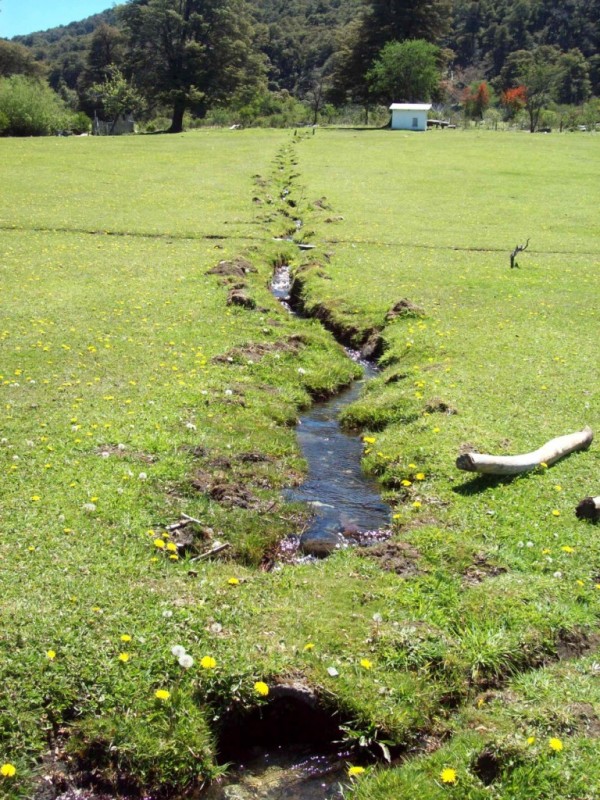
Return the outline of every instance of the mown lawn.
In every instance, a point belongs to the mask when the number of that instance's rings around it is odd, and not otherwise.
[[[1,798],[31,798],[40,776],[56,769],[50,751],[109,789],[175,796],[218,773],[217,733],[226,714],[266,703],[254,683],[302,678],[349,727],[351,739],[390,742],[410,757],[391,768],[370,768],[348,781],[359,798],[594,798],[600,791],[596,637],[600,607],[600,549],[596,527],[576,521],[573,510],[581,496],[600,493],[598,446],[512,482],[474,481],[453,466],[462,445],[506,453],[533,449],[551,436],[598,423],[597,347],[600,250],[596,217],[600,157],[595,136],[544,137],[443,131],[410,136],[388,132],[320,131],[306,138],[268,131],[210,131],[174,137],[4,141],[0,205],[0,471],[1,679],[6,699],[0,718],[0,761],[17,769],[0,782]],[[280,491],[303,473],[293,428],[300,407],[353,377],[357,370],[317,322],[290,317],[271,297],[267,287],[273,264],[291,258],[316,267],[303,272],[305,305],[325,304],[343,327],[383,327],[386,310],[403,297],[422,307],[425,314],[386,325],[383,370],[344,418],[365,436],[365,467],[379,476],[394,508],[395,556],[411,551],[411,569],[396,575],[387,563],[347,550],[321,563],[264,572],[257,567],[278,539],[299,529],[303,517],[280,500]],[[179,551],[165,528],[186,513],[203,521],[190,552]],[[227,283],[206,270],[241,255],[259,271]],[[293,217],[303,218],[301,236],[319,245],[307,258],[271,237],[294,229]],[[228,289],[239,279],[258,305],[255,310],[226,306]],[[508,251],[531,236],[519,270],[509,270]],[[221,541],[230,547],[214,560],[189,560]],[[171,651],[183,646],[195,662],[186,670]],[[215,485],[239,499],[224,502]]]

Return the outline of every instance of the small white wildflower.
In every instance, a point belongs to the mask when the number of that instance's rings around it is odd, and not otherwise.
[[[192,656],[186,653],[185,653],[179,657],[178,661],[179,665],[185,669],[188,669],[192,667],[194,663],[194,660]]]
[[[138,476],[139,480],[144,481],[147,479],[147,474],[144,472],[140,472]]]
[[[306,374],[306,370],[303,368],[301,367],[297,369],[298,374],[302,375]]]
[[[123,451],[127,449],[125,444],[121,443],[120,442],[117,446],[117,448],[119,451]]]
[[[180,645],[176,645],[171,648],[171,652],[174,657],[179,658],[185,655],[186,655],[186,649],[182,646]]]
[[[379,623],[383,622],[383,618],[381,614],[379,613],[375,613],[372,618],[374,622]]]
[[[562,573],[561,571],[557,571],[553,573],[553,577],[557,578],[558,579],[562,578]]]
[[[96,505],[94,503],[88,502],[90,503],[87,503],[82,506],[82,510],[87,513],[92,513],[97,510],[96,509]]]
[[[224,393],[226,396],[230,396],[233,395],[233,391],[230,389],[226,389]]]
[[[517,544],[517,545],[519,548],[523,548],[524,547],[524,543],[523,541],[519,541]]]
[[[196,430],[197,428],[197,426],[193,423],[191,422],[187,422],[186,424],[186,428],[189,430]]]
[[[102,458],[109,458],[110,454],[108,451],[103,451],[101,454]]]
[[[124,493],[124,489],[122,487],[118,487],[117,490],[117,494],[122,495]]]
[[[34,442],[31,440],[26,440],[26,442],[27,446],[32,447],[34,446]]]
[[[8,439],[6,437],[2,437],[4,438],[0,439],[0,444],[5,445],[8,443]]]
[[[163,617],[166,618],[170,618],[173,616],[173,612],[170,610],[167,610],[163,611]]]
[[[200,394],[203,395],[208,395],[208,391],[206,390],[201,390]]]
[[[18,461],[20,460],[19,456],[15,454],[15,455],[12,456],[12,460],[14,461]]]
[[[526,545],[528,548],[532,548],[534,545],[535,544],[531,541],[528,541],[526,544]]]

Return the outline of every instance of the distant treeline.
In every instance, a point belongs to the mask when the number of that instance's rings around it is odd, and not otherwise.
[[[185,110],[202,119],[210,110],[237,109],[244,120],[301,101],[315,122],[328,108],[354,104],[368,110],[380,103],[411,98],[415,91],[441,104],[479,114],[485,109],[472,101],[484,82],[488,103],[534,80],[532,64],[546,68],[544,103],[579,105],[600,94],[600,0],[340,0],[143,0],[131,0],[123,5],[69,25],[0,42],[0,75],[22,74],[45,78],[71,109],[106,116],[127,105],[141,114],[170,117],[172,131],[180,129]],[[434,62],[438,79],[414,84],[397,78],[407,61],[430,73]],[[423,42],[421,49],[393,50],[408,41]],[[509,114],[520,109],[503,105]]]

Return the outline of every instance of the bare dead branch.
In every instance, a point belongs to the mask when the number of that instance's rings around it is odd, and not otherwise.
[[[510,255],[510,265],[511,269],[519,266],[516,260],[516,256],[521,252],[527,249],[530,239],[529,237],[524,245],[517,245]]]
[[[570,453],[579,450],[588,449],[593,439],[593,431],[587,426],[581,431],[555,438],[549,441],[537,450],[530,453],[514,456],[497,456],[475,453],[468,453],[461,455],[457,458],[456,465],[458,469],[473,472],[498,475],[514,475],[529,471],[543,464],[550,465]]]

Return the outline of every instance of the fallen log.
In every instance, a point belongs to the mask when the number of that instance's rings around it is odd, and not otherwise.
[[[595,522],[600,520],[600,496],[595,497],[586,497],[579,503],[576,509],[576,516],[580,519],[586,519]]]
[[[566,435],[557,437],[549,441],[537,450],[530,453],[514,456],[496,456],[471,452],[460,455],[457,459],[456,464],[457,468],[465,471],[497,475],[515,475],[529,471],[543,464],[548,466],[574,451],[588,449],[593,439],[593,431],[587,426],[581,431]]]

